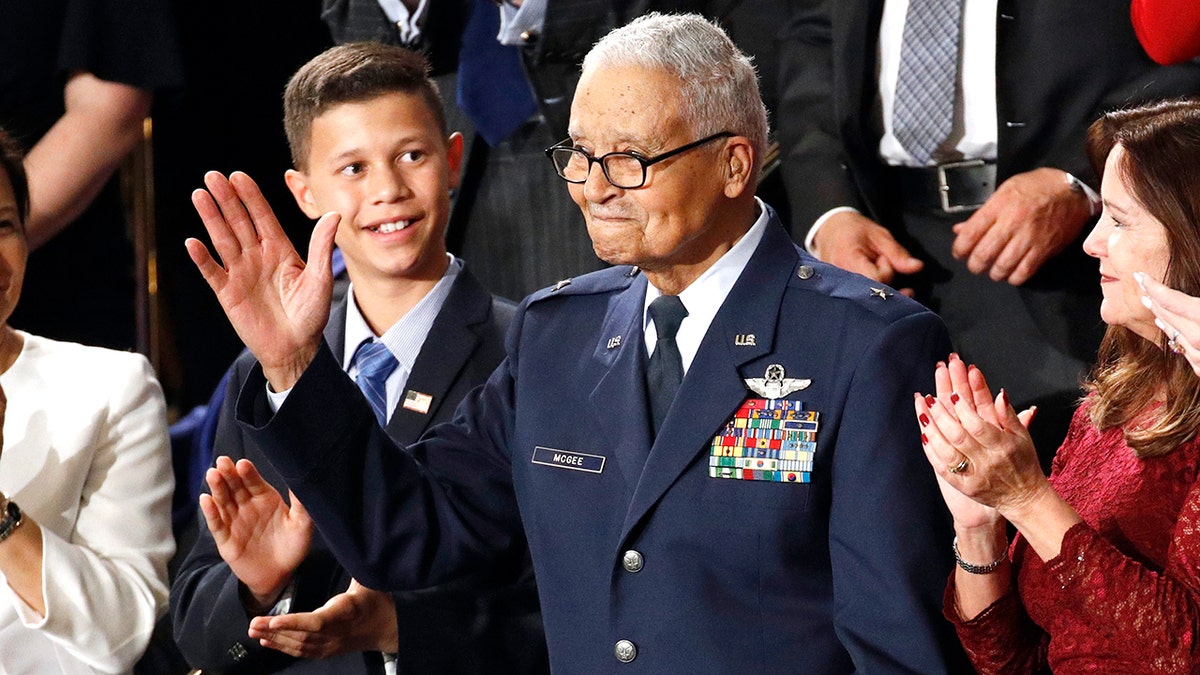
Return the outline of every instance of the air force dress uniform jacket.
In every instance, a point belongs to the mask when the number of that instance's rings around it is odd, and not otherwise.
[[[396,452],[356,388],[323,349],[274,416],[267,406],[262,369],[256,369],[241,392],[237,416],[293,488],[344,565],[366,586],[414,589],[442,582],[529,550],[533,558],[553,671],[560,673],[745,673],[954,672],[961,652],[940,611],[952,529],[923,453],[911,403],[913,391],[931,391],[934,363],[951,349],[945,329],[934,313],[866,279],[821,263],[795,247],[772,211],[763,239],[709,327],[658,436],[651,438],[644,384],[646,355],[642,326],[646,278],[630,267],[612,267],[536,293],[521,305],[507,337],[508,356],[485,385],[462,403],[453,423],[434,428],[408,453]],[[794,419],[816,418],[798,444],[815,440],[809,471],[776,471],[721,466],[725,436],[737,437],[737,419],[773,400]],[[753,393],[745,381],[770,379],[771,372],[808,385],[777,400]]]

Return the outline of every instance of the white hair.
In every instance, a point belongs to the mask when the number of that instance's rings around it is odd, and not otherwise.
[[[664,14],[652,12],[610,32],[593,47],[583,61],[583,70],[617,67],[635,67],[661,70],[674,76],[681,84],[681,113],[698,138],[725,130],[748,138],[754,148],[756,158],[755,179],[765,156],[769,130],[767,112],[760,95],[756,71],[749,56],[741,52],[720,27],[697,14]]]

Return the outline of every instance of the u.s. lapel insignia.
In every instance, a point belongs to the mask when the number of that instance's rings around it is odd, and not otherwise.
[[[786,378],[783,366],[776,364],[772,364],[767,367],[763,378],[746,378],[744,381],[748,389],[767,399],[773,400],[785,397],[792,393],[805,389],[811,384],[811,379]]]
[[[615,349],[621,345],[622,337],[618,335],[608,339],[606,347],[609,350]]]
[[[756,346],[756,334],[736,334],[734,342],[735,346]]]
[[[427,414],[431,406],[434,396],[416,391],[417,390],[407,389],[402,405],[403,408],[421,414]]]
[[[885,300],[893,294],[885,288],[870,287],[870,295],[874,297],[878,297]]]

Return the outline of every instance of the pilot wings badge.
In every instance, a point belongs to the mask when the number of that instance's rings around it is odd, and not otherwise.
[[[811,379],[786,378],[783,366],[776,364],[767,366],[764,378],[746,378],[744,381],[748,389],[767,399],[778,399],[800,390],[806,389],[811,383]]]

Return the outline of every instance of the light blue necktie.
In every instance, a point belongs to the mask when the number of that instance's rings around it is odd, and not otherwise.
[[[365,340],[355,353],[354,360],[358,370],[356,383],[363,392],[372,408],[381,426],[386,426],[387,418],[387,399],[386,380],[399,365],[397,360],[383,343],[373,340]]]
[[[893,133],[912,157],[922,164],[929,164],[938,146],[950,137],[953,127],[962,14],[962,0],[911,0],[906,16],[902,40],[901,57],[894,101]]]

